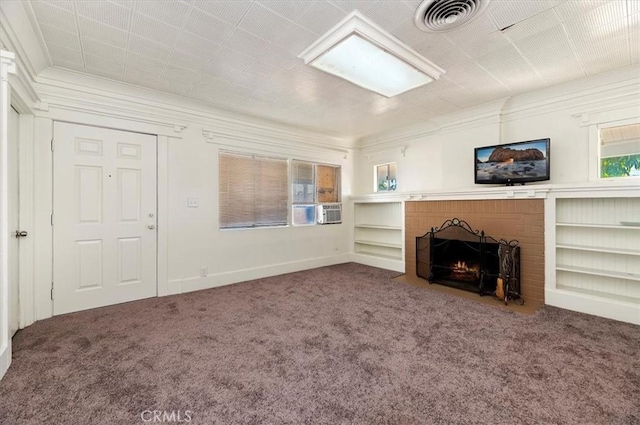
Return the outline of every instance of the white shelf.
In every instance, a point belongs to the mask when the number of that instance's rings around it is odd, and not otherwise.
[[[398,199],[382,198],[371,198],[364,202],[354,201],[354,252],[366,259],[364,264],[404,271],[404,213],[403,202]]]
[[[605,224],[581,223],[575,223],[560,222],[556,223],[556,227],[567,227],[590,228],[613,229],[640,230],[640,226],[623,225]]]
[[[394,260],[399,261],[402,259],[401,255],[397,255],[397,256],[383,254],[375,253],[364,251],[357,251],[356,253],[360,255],[365,255],[373,257],[385,259],[390,260]]]
[[[402,249],[402,245],[393,243],[375,241],[363,240],[355,240],[355,243],[358,244],[368,245],[375,246],[386,247],[391,248]]]
[[[402,230],[402,226],[391,226],[383,225],[363,224],[357,224],[353,227],[360,228],[380,229],[385,230]]]
[[[594,247],[588,246],[577,245],[567,244],[557,244],[555,248],[564,249],[582,251],[596,252],[618,254],[625,255],[640,256],[640,250],[636,250],[615,248]]]
[[[566,291],[598,297],[610,299],[627,303],[634,304],[640,304],[640,299],[631,297],[593,290],[572,287],[559,284],[556,288],[561,290]]]
[[[577,273],[591,275],[622,279],[636,281],[640,281],[640,274],[629,273],[623,272],[618,272],[606,270],[589,268],[584,267],[570,266],[558,264],[556,267],[556,270],[561,271]]]

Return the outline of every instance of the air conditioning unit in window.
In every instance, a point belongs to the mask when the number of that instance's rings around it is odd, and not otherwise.
[[[342,222],[342,204],[324,204],[322,205],[318,205],[316,213],[317,219],[317,224],[336,224]]]

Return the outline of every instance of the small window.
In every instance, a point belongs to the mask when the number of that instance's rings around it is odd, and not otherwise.
[[[292,198],[292,223],[295,225],[308,225],[316,223],[316,205],[326,203],[341,203],[341,166],[318,164],[312,162],[292,160],[292,180],[291,184]]]
[[[274,226],[283,226],[287,224],[288,183],[288,168],[286,159],[239,154],[227,152],[219,152],[219,183],[220,229],[244,228]]]
[[[339,166],[324,165],[318,164],[316,166],[316,171],[317,203],[340,203],[340,191],[341,169]]]
[[[599,133],[599,149],[600,155],[599,160],[600,178],[620,178],[640,176],[640,123],[626,125],[600,128]]]
[[[375,166],[376,176],[376,191],[379,192],[395,191],[397,187],[397,180],[396,175],[397,167],[396,163],[389,163],[385,164]]]

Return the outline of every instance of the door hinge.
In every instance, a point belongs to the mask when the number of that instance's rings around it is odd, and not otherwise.
[[[54,139],[52,137],[51,142],[51,150],[53,153],[55,145],[54,143]]]
[[[54,224],[54,215],[52,212],[51,217],[51,226],[55,225]]]
[[[52,281],[51,294],[51,300],[54,300],[54,289],[53,285],[54,285]]]

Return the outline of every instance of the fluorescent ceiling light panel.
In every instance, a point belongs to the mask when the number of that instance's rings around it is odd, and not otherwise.
[[[342,78],[354,84],[387,97],[395,96],[438,79],[444,71],[411,48],[381,28],[358,12],[354,11],[299,55],[307,64],[323,71]]]

